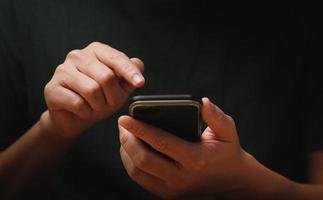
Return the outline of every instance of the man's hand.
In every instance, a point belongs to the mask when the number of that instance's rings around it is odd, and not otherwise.
[[[136,120],[128,116],[123,116],[119,118],[119,126],[121,147],[120,152],[123,164],[131,178],[149,191],[163,198],[175,198],[187,196],[202,195],[223,196],[235,199],[276,199],[284,199],[306,200],[323,199],[323,187],[320,185],[303,184],[294,182],[265,167],[241,148],[239,142],[235,124],[232,118],[219,109],[216,105],[212,104],[207,98],[203,98],[202,117],[208,126],[204,132],[199,143],[193,143],[185,141],[169,133]],[[156,150],[152,151],[145,143]],[[166,157],[156,152],[157,151],[168,157]]]
[[[24,199],[28,198],[28,193],[32,194],[32,197],[37,199],[46,193],[45,188],[50,188],[47,184],[57,168],[60,164],[63,157],[75,138],[86,129],[94,123],[114,113],[123,104],[130,93],[135,89],[144,85],[144,79],[142,75],[144,65],[142,61],[137,58],[129,58],[123,53],[107,45],[95,42],[81,50],[73,50],[68,54],[64,63],[57,67],[55,73],[50,81],[46,86],[44,90],[48,110],[44,112],[39,121],[14,143],[0,154],[0,199]]]
[[[185,141],[175,136],[157,128],[148,125],[138,121],[128,116],[122,116],[119,120],[119,124],[121,148],[120,150],[123,163],[129,175],[139,184],[151,192],[163,198],[172,198],[195,194],[224,194],[239,190],[244,187],[242,179],[246,172],[248,160],[254,160],[240,146],[234,121],[231,117],[227,115],[216,106],[211,103],[207,98],[203,98],[202,117],[208,126],[202,135],[200,143],[193,143]],[[156,150],[171,158],[167,159],[159,154],[150,150],[142,141],[146,143]]]
[[[94,123],[114,113],[123,104],[130,93],[136,88],[143,86],[144,80],[142,74],[144,66],[143,62],[137,58],[130,58],[123,53],[107,45],[98,42],[94,42],[82,50],[73,50],[68,54],[64,63],[57,67],[54,75],[44,90],[45,97],[48,109],[42,116],[41,121],[43,126],[50,131],[59,134],[64,137],[72,138],[78,135]]]

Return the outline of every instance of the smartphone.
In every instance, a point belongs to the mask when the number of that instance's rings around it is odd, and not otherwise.
[[[200,117],[201,103],[198,101],[193,99],[192,95],[140,95],[138,96],[134,96],[129,106],[129,114],[136,119],[142,121],[151,125],[157,127],[188,141],[194,142],[198,142],[200,140],[201,130],[201,115]]]

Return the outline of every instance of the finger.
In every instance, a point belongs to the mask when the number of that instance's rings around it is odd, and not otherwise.
[[[158,128],[149,125],[134,119],[129,116],[121,116],[118,121],[120,127],[121,126],[148,144],[153,148],[158,151],[168,156],[174,160],[185,165],[185,164],[190,162],[189,156],[191,152],[191,146],[192,144],[180,138],[170,134]]]
[[[219,140],[227,142],[237,142],[238,140],[238,136],[237,136],[235,124],[232,118],[224,113],[220,108],[215,105],[207,98],[203,98],[202,100],[203,104],[202,109],[202,116],[204,120],[214,133],[216,138]]]
[[[134,57],[135,58],[130,58],[131,61],[137,66],[141,73],[144,73],[144,64],[142,60],[138,58]]]
[[[86,65],[84,65],[80,64],[80,65],[76,67],[83,73],[87,75],[91,78],[97,81],[99,84],[104,93],[105,98],[109,105],[116,105],[121,101],[119,100],[124,99],[127,94],[126,91],[124,91],[119,83],[115,74],[111,69],[107,67],[102,63],[98,61],[93,61],[93,62]]]
[[[50,110],[65,110],[75,114],[77,116],[81,118],[86,118],[90,117],[92,113],[92,109],[90,107],[83,98],[74,92],[58,85],[57,86],[50,83],[48,83],[45,88],[44,91],[47,105]]]
[[[72,50],[67,56],[67,60],[72,61],[78,70],[84,74],[85,74],[96,81],[100,84],[102,91],[103,89],[105,99],[108,104],[114,106],[120,103],[120,99],[124,99],[128,93],[122,88],[118,80],[116,75],[113,70],[108,67],[102,63],[95,57],[84,51],[80,50]]]
[[[179,168],[173,162],[150,150],[138,139],[127,130],[120,126],[119,129],[120,142],[122,146],[125,150],[133,162],[136,167],[147,173],[159,178],[163,180],[172,180],[176,175],[179,171]]]
[[[59,82],[63,85],[70,89],[79,94],[86,100],[93,110],[100,111],[105,104],[106,104],[104,95],[99,84],[91,78],[80,72],[73,66],[64,66],[66,67],[61,67],[61,69],[58,68],[57,76],[59,76]],[[70,63],[64,63],[68,65],[73,65]],[[63,70],[63,73],[58,72]]]
[[[97,42],[93,43],[87,47],[100,61],[106,65],[111,68],[121,76],[135,87],[139,87],[143,86],[145,81],[143,76],[142,74],[136,65],[123,53],[107,45]]]
[[[125,150],[121,146],[120,151],[121,159],[124,166],[128,174],[133,180],[144,188],[153,193],[159,196],[163,193],[162,192],[163,188],[165,188],[165,185],[163,181],[155,177],[144,172],[137,168],[136,167],[131,159]]]
[[[133,86],[133,85],[122,79],[122,80],[119,81],[120,84],[124,91],[126,91],[127,94],[129,94],[133,91],[134,91],[136,87]],[[142,74],[144,71],[144,63],[138,58],[131,58],[130,60],[138,67]]]

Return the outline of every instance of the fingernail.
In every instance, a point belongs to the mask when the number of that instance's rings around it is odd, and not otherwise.
[[[134,84],[139,85],[143,83],[144,81],[144,77],[140,74],[137,73],[133,75],[132,79],[134,83]]]
[[[202,100],[203,104],[204,104],[209,101],[211,101],[207,98],[209,97],[203,97]]]
[[[203,105],[209,104],[209,110],[211,111],[215,111],[216,110],[216,106],[212,103],[208,97],[203,97],[202,99]]]

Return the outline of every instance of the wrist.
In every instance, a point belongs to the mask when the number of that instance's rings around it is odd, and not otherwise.
[[[235,192],[229,196],[235,199],[294,199],[295,195],[295,190],[297,190],[297,186],[295,182],[292,181],[269,169],[260,163],[252,156],[248,152],[243,152],[241,168],[239,179],[239,189]]]
[[[64,133],[55,126],[51,119],[50,114],[48,110],[46,110],[41,116],[38,122],[40,128],[42,133],[55,140],[55,141],[59,141],[65,143],[69,143],[75,140],[76,138],[76,134],[70,134]]]

